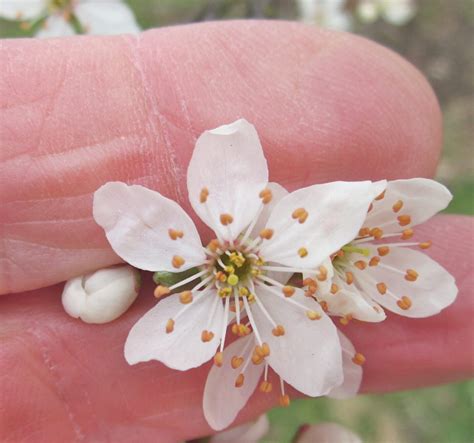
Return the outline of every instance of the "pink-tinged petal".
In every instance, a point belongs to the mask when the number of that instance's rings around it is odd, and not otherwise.
[[[54,38],[58,37],[71,36],[76,34],[74,29],[69,22],[65,20],[63,16],[58,14],[54,14],[49,16],[40,29],[36,34],[35,37],[40,38]]]
[[[35,19],[39,17],[46,9],[48,2],[47,0],[2,0],[0,3],[0,17],[9,20],[16,20],[18,21]]]
[[[254,336],[252,334],[246,337],[238,339],[224,349],[223,359],[223,363],[221,367],[213,366],[210,371],[204,388],[203,405],[203,409],[205,417],[210,426],[215,430],[222,430],[231,424],[234,420],[239,412],[245,405],[256,388],[264,369],[264,365],[255,365],[251,362],[246,366],[247,359],[251,358],[251,354],[254,344]],[[234,356],[244,358],[244,362],[237,368],[233,369],[231,365],[231,361]],[[244,376],[244,381],[242,387],[236,387],[235,384],[237,378],[241,372]]]
[[[353,359],[356,353],[356,350],[351,342],[342,332],[338,331],[338,334],[342,350],[342,359],[344,380],[341,385],[331,390],[328,395],[329,397],[339,399],[349,398],[355,396],[358,392],[361,384],[363,372],[361,365],[354,363]]]
[[[133,34],[141,31],[136,21],[132,11],[123,1],[105,0],[91,0],[93,1],[81,0],[74,9],[74,12],[87,34],[106,35],[131,33]]]
[[[115,252],[125,261],[140,269],[151,271],[159,271],[179,272],[202,264],[206,259],[198,233],[191,219],[176,202],[164,197],[159,193],[138,185],[129,186],[120,182],[108,182],[94,193],[93,214],[95,221],[105,230],[107,238]]]
[[[272,332],[273,326],[260,308],[257,303],[252,304],[252,313],[263,342],[269,343],[270,351],[267,361],[274,371],[286,382],[303,393],[310,396],[319,396],[327,394],[331,389],[341,384],[343,380],[342,367],[342,355],[336,327],[331,320],[314,300],[303,295],[303,291],[298,290],[290,299],[303,305],[305,309],[296,306],[289,301],[271,292],[264,286],[258,286],[256,290],[259,299],[275,323],[284,327],[285,331],[284,335],[276,337]],[[306,314],[306,310],[315,312],[321,317],[317,320],[310,320]]]
[[[243,119],[234,122],[203,133],[198,139],[188,168],[187,181],[190,202],[200,218],[222,238],[229,240],[236,239],[239,234],[247,227],[257,214],[262,202],[259,194],[266,188],[268,180],[268,171],[267,164],[255,127]],[[223,225],[221,218],[222,214],[228,219]],[[207,196],[204,200],[202,192]]]
[[[282,199],[273,210],[267,223],[266,227],[274,230],[273,237],[262,245],[261,252],[264,259],[293,267],[308,269],[316,267],[325,259],[341,247],[355,238],[366,216],[368,208],[374,196],[374,188],[371,181],[362,182],[336,182],[319,185],[315,185],[297,190]]]
[[[321,423],[316,425],[312,425],[302,428],[299,432],[295,443],[362,443],[361,439],[358,435],[338,424],[334,423]]]
[[[380,227],[386,233],[400,232],[403,230],[424,222],[440,211],[447,207],[453,196],[445,186],[433,180],[422,178],[412,179],[389,181],[382,198],[374,200],[372,210],[368,213],[367,219],[362,226],[371,228]]]
[[[184,305],[180,302],[178,294],[174,294],[161,301],[144,315],[131,329],[126,341],[124,349],[125,358],[129,364],[157,360],[171,368],[184,371],[201,365],[213,357],[219,344],[221,333],[224,310],[220,300],[210,322],[209,318],[213,310],[216,293],[212,291],[203,295],[194,293],[194,301],[189,305]],[[209,342],[202,342],[201,337],[203,329],[213,332],[214,336]],[[169,319],[175,319],[173,331],[167,334],[166,330]],[[186,310],[176,318],[176,316],[185,306]]]
[[[437,314],[443,309],[452,304],[456,297],[458,292],[454,277],[435,261],[421,252],[404,247],[392,247],[387,255],[382,257],[378,266],[368,267],[364,270],[355,270],[355,276],[363,291],[378,303],[387,309],[403,316],[418,318],[431,316]],[[386,285],[386,291],[383,295],[377,289],[378,282]],[[376,255],[378,251],[374,248],[370,248],[371,254]],[[403,297],[408,297],[408,301],[403,302]]]
[[[210,438],[209,443],[257,443],[269,432],[270,426],[269,420],[266,414],[262,414],[257,420],[237,426],[222,432],[216,434]]]

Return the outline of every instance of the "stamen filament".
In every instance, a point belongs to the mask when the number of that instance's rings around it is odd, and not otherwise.
[[[241,243],[244,244],[247,240],[250,234],[258,220],[261,213],[265,205],[262,203],[261,203],[256,215],[255,216],[251,223],[249,225],[243,237],[242,238]]]
[[[224,309],[224,315],[223,320],[221,337],[220,348],[220,352],[223,352],[224,348],[226,335],[227,331],[228,322],[229,310],[229,304],[230,297],[226,297]]]
[[[263,342],[262,341],[251,312],[247,297],[243,297],[243,300],[245,308],[249,321],[254,332],[258,343],[261,346]]]
[[[275,294],[287,302],[294,305],[305,311],[307,311],[311,310],[311,309],[296,301],[292,298],[287,298],[281,293],[270,286],[265,285],[257,283],[257,286],[262,287],[266,289]]]
[[[234,287],[234,302],[235,306],[236,322],[238,324],[240,324],[240,301],[237,287]]]
[[[169,287],[170,292],[171,291],[192,281],[196,279],[209,272],[207,269],[206,269],[191,276]],[[194,287],[193,290],[198,290],[197,285],[195,289]],[[212,277],[211,275],[211,277],[206,280],[209,281]]]

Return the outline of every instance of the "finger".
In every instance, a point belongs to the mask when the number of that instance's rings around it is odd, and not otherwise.
[[[154,361],[128,367],[123,356],[123,346],[129,330],[136,320],[154,304],[150,286],[144,289],[137,303],[118,321],[98,326],[84,324],[65,315],[60,304],[60,286],[24,294],[21,304],[14,295],[7,295],[1,301],[0,319],[2,392],[0,406],[3,423],[0,441],[17,441],[33,434],[37,441],[69,441],[80,435],[86,440],[111,441],[176,441],[211,433],[202,414],[202,392],[209,365],[186,372],[173,371]],[[344,330],[367,359],[364,369],[363,389],[367,392],[383,392],[451,381],[469,376],[473,372],[471,354],[465,350],[471,335],[470,326],[474,311],[471,295],[472,275],[467,255],[472,249],[472,220],[464,217],[440,217],[427,225],[419,235],[428,236],[435,242],[429,254],[456,276],[460,294],[455,303],[436,317],[425,319],[405,319],[394,314],[381,324],[354,323]],[[272,394],[255,393],[250,403],[239,416],[239,421],[248,420],[277,402],[278,382],[276,378]]]
[[[177,200],[188,210],[185,172],[197,136],[204,130],[244,117],[256,125],[268,159],[271,178],[293,189],[304,184],[334,180],[373,179],[432,175],[440,148],[440,113],[431,89],[415,69],[392,52],[361,38],[283,22],[229,22],[170,28],[148,32],[138,37],[90,37],[50,40],[19,40],[2,42],[1,55],[5,68],[0,80],[2,159],[0,164],[3,238],[0,294],[42,287],[118,261],[91,215],[92,192],[111,179],[140,183]]]

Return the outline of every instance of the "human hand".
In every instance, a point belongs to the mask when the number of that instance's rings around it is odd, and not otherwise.
[[[139,37],[76,38],[45,41],[31,40],[3,41],[1,48],[5,69],[0,82],[1,115],[2,257],[1,291],[14,293],[0,297],[0,355],[2,382],[0,439],[4,440],[67,441],[81,438],[120,441],[172,441],[209,434],[201,409],[202,392],[209,365],[180,374],[154,362],[128,367],[123,357],[123,343],[132,324],[153,305],[151,276],[146,275],[141,297],[123,317],[105,326],[86,325],[65,315],[60,303],[61,285],[37,289],[119,261],[91,216],[92,193],[105,182],[115,180],[142,184],[180,202],[187,210],[185,174],[195,139],[203,130],[244,117],[257,126],[273,179],[291,189],[317,182],[431,176],[435,170],[441,142],[440,115],[435,98],[421,75],[396,55],[363,39],[288,23],[233,22],[171,28],[145,33]],[[473,365],[466,348],[473,311],[468,293],[471,265],[468,258],[472,247],[472,222],[466,217],[440,216],[417,230],[419,238],[434,240],[429,254],[456,276],[460,291],[457,302],[434,318],[415,320],[392,316],[381,324],[354,323],[343,329],[366,358],[363,391],[380,392],[446,382],[469,376]],[[274,404],[278,396],[256,394],[238,418],[245,421]]]

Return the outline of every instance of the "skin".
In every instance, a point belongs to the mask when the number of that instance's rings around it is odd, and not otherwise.
[[[143,274],[145,284],[138,300],[124,316],[108,325],[88,325],[66,316],[60,303],[61,281],[94,269],[119,262],[91,215],[92,193],[105,182],[116,180],[142,184],[178,201],[187,211],[186,169],[196,138],[202,131],[244,117],[256,125],[263,144],[272,179],[291,189],[318,182],[383,178],[432,177],[441,147],[441,117],[434,94],[420,73],[394,53],[361,38],[288,23],[258,22],[229,22],[170,28],[146,32],[138,37],[79,37],[44,41],[34,40],[2,41],[0,57],[5,68],[0,79],[0,199],[1,244],[0,305],[0,441],[60,441],[90,440],[170,442],[210,434],[201,409],[202,392],[209,365],[180,374],[156,362],[127,366],[121,350],[130,327],[154,304],[150,274]],[[472,250],[472,220],[466,217],[439,216],[417,229],[417,238],[434,240],[428,253],[456,276],[460,292],[456,302],[439,315],[428,319],[405,319],[393,314],[382,324],[353,323],[343,329],[366,358],[363,392],[385,392],[459,380],[472,375],[472,360],[465,349],[473,315],[471,266],[467,258]],[[237,421],[248,420],[277,403],[278,391],[267,395],[256,393]],[[204,240],[210,233],[199,224]]]

